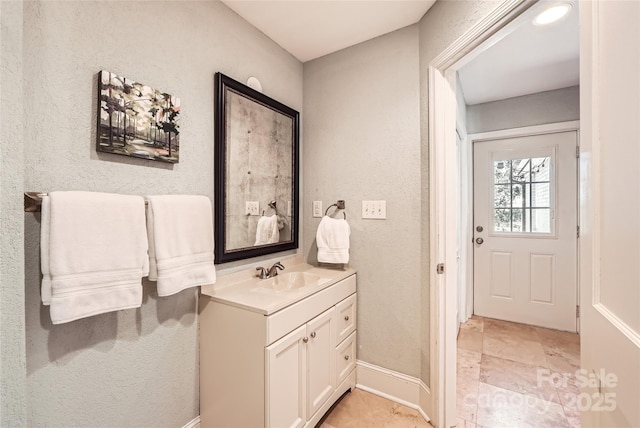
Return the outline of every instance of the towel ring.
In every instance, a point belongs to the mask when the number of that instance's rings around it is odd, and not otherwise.
[[[345,201],[343,200],[338,200],[337,203],[330,205],[325,211],[325,215],[326,217],[329,211],[332,207],[336,207],[337,210],[344,210],[345,208]],[[346,221],[346,212],[343,211],[344,218]]]

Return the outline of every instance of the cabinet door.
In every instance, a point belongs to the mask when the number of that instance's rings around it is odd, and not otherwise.
[[[324,404],[335,390],[335,361],[332,357],[332,352],[335,346],[335,309],[331,308],[312,320],[307,325],[307,333],[308,337],[307,350],[307,369],[308,373],[307,382],[307,413],[309,417],[313,416],[316,411]]]
[[[266,378],[266,428],[302,427],[306,422],[305,405],[306,401],[305,390],[306,366],[305,353],[306,326],[301,326],[286,336],[269,346],[265,350]]]

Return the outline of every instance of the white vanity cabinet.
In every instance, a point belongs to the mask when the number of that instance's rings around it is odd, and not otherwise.
[[[200,407],[202,427],[254,427],[259,428],[314,427],[324,414],[343,393],[355,386],[356,336],[356,275],[352,274],[273,313],[269,313],[202,296],[200,311]]]

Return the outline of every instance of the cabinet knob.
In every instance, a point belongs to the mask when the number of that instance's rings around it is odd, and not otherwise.
[[[349,321],[350,318],[347,314],[344,318],[345,321]]]
[[[305,337],[302,339],[304,343],[307,343],[309,340],[309,338],[307,337]]]
[[[315,332],[311,332],[310,336],[312,337],[310,338],[315,338],[316,336],[316,332],[314,331]]]
[[[346,355],[345,354],[344,359],[348,361],[350,357],[348,356],[350,355]]]

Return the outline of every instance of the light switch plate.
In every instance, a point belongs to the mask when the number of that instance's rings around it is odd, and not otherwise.
[[[245,214],[247,215],[258,216],[259,214],[259,201],[246,201],[246,207]]]
[[[386,219],[386,200],[378,200],[376,201],[362,201],[362,219]]]
[[[312,216],[315,217],[322,217],[322,205],[323,205],[322,201],[313,201],[313,205]]]

